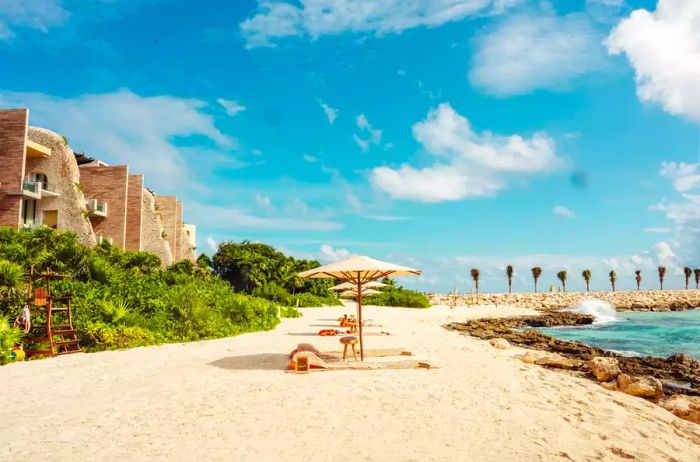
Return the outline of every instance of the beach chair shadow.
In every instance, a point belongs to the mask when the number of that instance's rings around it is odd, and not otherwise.
[[[225,357],[209,363],[209,365],[225,369],[234,370],[284,370],[289,362],[288,354],[266,353],[262,354],[257,354],[237,356]]]

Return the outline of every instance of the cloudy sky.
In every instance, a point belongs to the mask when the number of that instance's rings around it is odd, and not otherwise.
[[[250,239],[271,243],[289,254],[329,261],[357,253],[418,266],[425,274],[405,283],[426,290],[470,290],[469,268],[481,268],[483,290],[505,290],[504,265],[516,266],[515,290],[531,289],[530,267],[543,266],[542,288],[554,282],[557,271],[568,270],[571,289],[583,287],[582,269],[593,270],[593,288],[608,288],[607,272],[617,270],[619,287],[633,287],[635,268],[643,271],[645,287],[655,286],[657,264],[668,266],[667,287],[680,287],[682,266],[700,267],[700,8],[698,0],[221,0],[18,0],[0,3],[0,107],[29,107],[31,123],[67,135],[73,148],[113,164],[128,163],[132,172],[145,172],[147,184],[162,194],[176,194],[184,198],[186,219],[198,225],[198,250],[209,253],[221,241]]]

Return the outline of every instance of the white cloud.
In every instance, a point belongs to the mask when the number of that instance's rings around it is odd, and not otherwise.
[[[339,261],[350,257],[352,254],[346,249],[341,248],[335,249],[331,246],[326,244],[320,245],[320,260],[325,263]]]
[[[179,98],[171,96],[157,96],[143,97],[125,89],[112,93],[83,95],[73,98],[62,98],[38,93],[0,92],[0,107],[30,107],[30,123],[50,129],[68,137],[73,148],[111,164],[128,164],[131,172],[146,174],[145,182],[161,193],[181,191],[183,185],[193,185],[191,169],[186,158],[172,140],[173,138],[200,135],[212,140],[220,150],[235,148],[235,140],[225,135],[216,128],[212,117],[202,112],[207,104],[201,100]]]
[[[662,162],[660,173],[661,176],[671,179],[675,190],[682,193],[689,191],[700,184],[700,175],[698,172],[698,168],[700,164],[696,163],[691,164],[671,162]]]
[[[330,124],[333,124],[336,119],[337,119],[339,112],[339,110],[332,107],[322,102],[319,103],[324,112]]]
[[[234,116],[241,112],[245,111],[246,107],[233,100],[228,100],[220,98],[215,101],[219,104],[225,109],[226,113],[230,116]]]
[[[556,205],[558,206],[553,207],[552,212],[556,215],[569,219],[572,219],[576,217],[576,214],[571,210],[565,206],[560,205]]]
[[[608,37],[607,44],[610,53],[616,55],[625,54],[630,64],[635,70],[638,97],[643,101],[658,103],[669,113],[685,117],[700,123],[700,31],[700,3],[696,0],[660,0],[654,13],[643,9],[636,10],[618,24]]]
[[[538,14],[517,15],[507,18],[478,38],[476,42],[477,48],[469,75],[469,81],[475,86],[495,95],[504,96],[529,92],[538,89],[564,90],[571,80],[601,68],[605,57],[600,35],[588,17],[583,14],[570,14],[562,17],[545,11]]]
[[[60,0],[9,0],[0,3],[0,41],[12,39],[15,35],[15,30],[19,28],[24,28],[36,30],[46,33],[51,28],[55,26],[61,26],[66,22],[70,15],[63,7]]]
[[[357,127],[361,130],[362,135],[353,134],[353,138],[364,153],[369,150],[370,145],[377,145],[381,144],[381,139],[383,134],[382,130],[376,129],[372,126],[364,114],[360,114],[356,118]]]
[[[306,162],[310,163],[314,163],[318,161],[318,158],[315,157],[306,153],[304,153],[303,156],[303,160]]]
[[[207,241],[207,243],[211,251],[211,252],[215,253],[218,249],[218,244],[215,239],[211,236],[208,236]]]
[[[262,195],[258,193],[255,197],[256,202],[259,206],[267,208],[271,207],[271,199],[267,196]]]
[[[315,39],[324,35],[335,35],[347,32],[364,32],[379,35],[398,32],[418,27],[434,27],[449,22],[458,21],[470,16],[485,14],[498,14],[522,1],[520,0],[387,0],[300,0],[298,5],[276,0],[259,0],[259,8],[257,13],[240,24],[240,28],[248,48],[261,47],[272,47],[279,39],[295,36],[307,36]]]
[[[486,132],[479,134],[474,132],[468,120],[457,112],[446,102],[429,112],[426,120],[416,123],[413,127],[414,136],[436,160],[433,165],[421,168],[405,164],[398,168],[378,167],[372,170],[371,181],[374,187],[389,194],[392,198],[429,202],[436,202],[493,195],[505,187],[511,177],[523,178],[556,170],[562,165],[561,159],[556,155],[554,141],[544,133],[536,133],[527,139],[519,135],[501,136]]]

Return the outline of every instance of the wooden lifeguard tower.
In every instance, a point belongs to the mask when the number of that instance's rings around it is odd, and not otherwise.
[[[27,355],[43,355],[54,356],[64,354],[76,353],[81,351],[76,329],[72,326],[72,296],[54,297],[51,292],[51,281],[68,278],[68,276],[52,272],[48,270],[42,273],[35,273],[33,266],[29,271],[28,294],[27,302],[32,318],[32,323],[28,339],[36,345],[48,344],[48,349],[31,349],[25,350]]]

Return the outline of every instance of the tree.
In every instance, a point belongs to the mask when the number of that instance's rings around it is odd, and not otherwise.
[[[208,269],[212,267],[213,263],[210,257],[203,253],[201,254],[200,254],[196,261],[197,265],[201,268],[206,269]]]
[[[507,265],[506,269],[506,273],[508,281],[508,292],[512,294],[512,280],[514,272],[513,266],[511,265]]]
[[[476,268],[472,268],[470,272],[471,276],[474,281],[475,286],[477,295],[479,292],[479,281],[480,273],[478,269]]]
[[[9,261],[0,259],[0,313],[8,309],[14,304],[18,302],[21,297],[25,282],[25,274],[23,268],[17,264]]]
[[[616,272],[613,270],[611,270],[609,274],[609,276],[612,288],[612,291],[615,291],[615,285],[617,278]]]
[[[693,270],[689,267],[685,266],[683,272],[684,270],[685,282],[685,289],[688,290],[689,282],[690,279],[693,274]]]
[[[641,282],[642,281],[641,270],[636,270],[635,273],[635,277],[637,288],[637,290],[640,290],[640,286]]]
[[[565,291],[566,293],[566,286],[567,272],[565,271],[559,271],[557,274],[558,279],[561,281],[564,293]]]
[[[660,289],[663,290],[663,284],[666,272],[666,268],[664,266],[660,266],[659,265],[658,270],[660,285]]]
[[[537,286],[538,280],[542,273],[542,269],[539,267],[533,267],[531,270],[533,276],[534,282],[534,290],[536,294],[537,292]]]
[[[590,269],[587,269],[582,272],[582,275],[584,279],[586,284],[586,289],[588,293],[590,291],[589,287],[592,274]]]
[[[695,281],[696,285],[696,289],[699,289],[700,287],[700,268],[696,268],[694,271]]]

